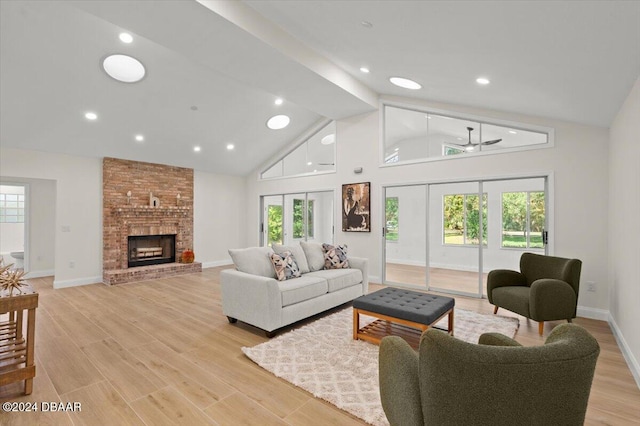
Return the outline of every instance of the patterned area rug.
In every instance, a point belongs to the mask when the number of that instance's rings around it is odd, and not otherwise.
[[[353,317],[352,308],[347,308],[302,327],[278,336],[269,341],[250,348],[243,346],[242,351],[252,360],[265,369],[314,395],[331,403],[372,425],[389,425],[380,403],[378,379],[378,346],[360,340],[354,341],[352,337],[352,327]],[[481,314],[460,309],[455,309],[455,337],[476,344],[481,334],[487,332],[498,332],[510,337],[514,336],[519,326],[519,319],[494,315]],[[361,326],[373,321],[373,317],[361,316]],[[446,318],[435,326],[446,328]]]

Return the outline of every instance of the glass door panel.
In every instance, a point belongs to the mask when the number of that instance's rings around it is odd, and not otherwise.
[[[489,215],[486,194],[480,196],[481,184],[477,182],[463,182],[465,183],[429,184],[429,224],[428,228],[429,256],[429,278],[428,285],[430,290],[477,296],[481,295],[479,281],[480,259],[479,244],[482,236],[482,243],[487,244],[486,220]],[[479,204],[483,200],[481,210]]]
[[[296,194],[288,194],[284,195],[284,208],[283,212],[284,220],[284,244],[289,245],[299,241],[304,241],[307,235],[305,216],[306,193],[298,193]]]
[[[322,192],[311,192],[307,194],[306,222],[307,230],[307,240],[322,243],[333,243],[334,223],[334,191],[324,191]]]
[[[262,212],[263,216],[261,230],[262,228],[262,242],[263,246],[270,246],[274,243],[282,244],[284,240],[283,215],[283,196],[279,195],[277,196],[266,196],[262,197],[262,203],[263,207]]]
[[[385,191],[385,274],[384,281],[387,282],[408,284],[424,288],[426,284],[426,223],[427,219],[426,200],[426,184],[409,186],[387,187]]]
[[[519,270],[519,262],[522,252],[529,252],[546,254],[546,247],[543,243],[543,232],[547,229],[546,200],[546,178],[536,178],[501,180],[483,182],[483,188],[489,196],[489,209],[493,214],[489,216],[488,226],[491,237],[488,244],[483,250],[483,295],[486,295],[486,276],[490,270],[501,269]]]

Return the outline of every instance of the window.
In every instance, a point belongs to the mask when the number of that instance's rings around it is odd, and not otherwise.
[[[443,243],[446,245],[472,245],[477,246],[479,243],[480,216],[479,209],[479,198],[477,194],[452,194],[444,196],[443,205]],[[483,231],[482,242],[483,246],[487,246],[487,193],[483,194]]]
[[[24,223],[24,211],[25,201],[24,194],[0,193],[0,223]]]
[[[283,215],[283,210],[281,205],[268,205],[267,209],[268,227],[268,244],[269,246],[274,243],[281,244],[283,243],[283,233],[282,226],[283,220],[282,213]]]
[[[463,118],[464,114],[437,112],[391,105],[383,105],[383,151],[380,159],[386,165],[450,158],[457,158],[481,154],[490,154],[551,146],[553,141],[553,129],[532,125],[502,121],[470,116]]]
[[[293,238],[305,238],[304,221],[304,206],[305,200],[301,199],[293,199]],[[308,200],[307,213],[307,220],[308,238],[314,238],[314,200]]]
[[[387,197],[386,200],[385,216],[386,230],[385,234],[387,241],[397,241],[399,234],[399,226],[398,197]]]
[[[325,172],[335,172],[336,140],[336,126],[334,121],[331,121],[309,136],[301,140],[299,144],[260,174],[261,179],[277,178],[294,176],[307,175]]]
[[[502,247],[509,248],[544,248],[542,233],[543,234],[545,223],[545,194],[541,191],[529,191],[527,192],[506,192],[502,194]]]

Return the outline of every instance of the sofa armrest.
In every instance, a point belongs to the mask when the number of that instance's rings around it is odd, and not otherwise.
[[[544,321],[566,319],[570,319],[576,317],[577,300],[577,296],[572,286],[566,282],[561,280],[544,278],[534,281],[531,286],[529,305],[531,318],[537,321]]]
[[[368,294],[368,259],[364,258],[354,257],[348,257],[350,268],[358,269],[361,271],[363,279],[363,295]]]
[[[278,282],[272,278],[254,275],[231,269],[224,269],[220,273],[223,313],[228,316],[258,327],[267,331],[272,331],[280,327],[282,316],[282,300]]]
[[[487,277],[487,295],[489,302],[493,304],[492,297],[492,293],[493,289],[504,286],[526,286],[527,284],[525,276],[519,272],[511,270],[500,269],[490,271]]]

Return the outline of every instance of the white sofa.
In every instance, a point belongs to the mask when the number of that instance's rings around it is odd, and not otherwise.
[[[229,251],[236,268],[221,271],[222,304],[223,312],[232,324],[238,320],[265,330],[267,337],[272,337],[278,329],[347,302],[368,293],[368,259],[348,257],[350,269],[324,269],[324,258],[321,245],[317,243],[303,243],[290,246],[273,245],[277,252],[291,251],[302,273],[302,277],[281,281],[275,280],[275,272],[269,256],[274,250],[268,247],[254,247]]]

